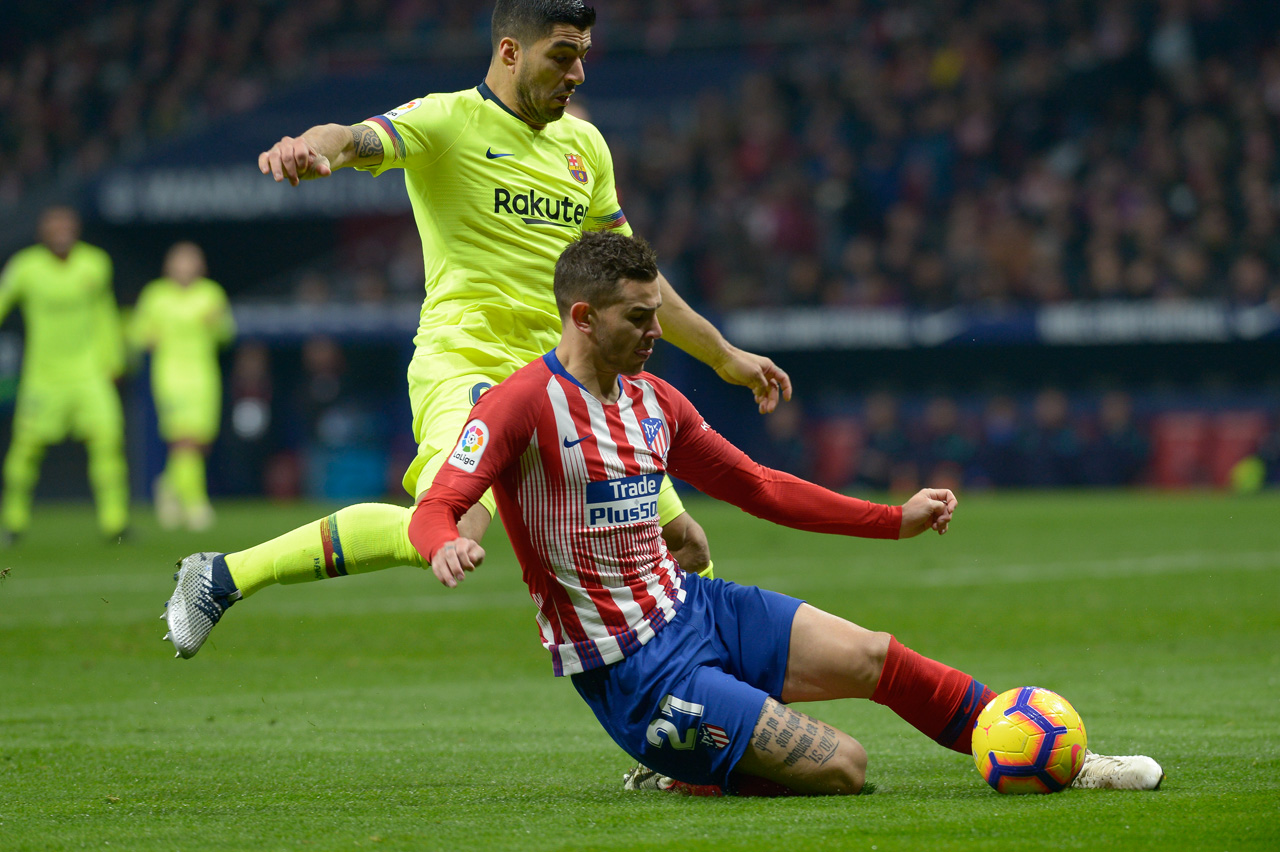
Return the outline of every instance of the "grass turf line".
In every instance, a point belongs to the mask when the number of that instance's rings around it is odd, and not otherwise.
[[[1003,688],[1032,683],[1063,691],[1081,712],[1096,750],[1153,754],[1170,776],[1155,795],[1078,791],[1050,797],[1002,797],[987,789],[968,760],[935,747],[884,708],[857,701],[807,705],[807,711],[855,734],[870,751],[874,796],[836,800],[696,800],[618,790],[626,762],[567,684],[552,678],[512,556],[499,530],[487,537],[491,560],[454,592],[411,569],[266,591],[232,610],[197,659],[179,662],[159,640],[173,561],[192,550],[243,547],[323,514],[330,507],[233,504],[221,507],[217,531],[197,536],[159,532],[143,518],[132,543],[101,545],[86,507],[39,506],[30,536],[0,556],[0,717],[0,849],[133,849],[648,849],[675,842],[685,849],[994,849],[1051,838],[1062,848],[1271,849],[1280,845],[1277,681],[1280,673],[1280,496],[1118,494],[965,496],[950,535],[902,543],[863,542],[786,531],[706,500],[688,504],[710,536],[719,576],[783,590],[869,627],[892,630],[906,643]]]

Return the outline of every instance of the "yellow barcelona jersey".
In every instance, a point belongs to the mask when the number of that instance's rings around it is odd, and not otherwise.
[[[16,253],[0,273],[0,321],[17,305],[23,310],[26,336],[22,372],[24,384],[63,383],[97,375],[118,376],[124,365],[123,340],[112,285],[113,268],[109,257],[102,249],[77,241],[65,259],[59,257],[43,245],[34,245]]]
[[[561,330],[553,293],[553,268],[563,249],[587,230],[615,229],[631,234],[617,197],[611,155],[599,131],[589,123],[567,115],[539,130],[529,126],[482,85],[456,93],[429,95],[366,121],[383,141],[384,161],[366,169],[377,175],[390,168],[402,168],[424,251],[426,292],[415,343],[419,356],[449,352],[486,361],[509,360],[522,365],[555,347]]]
[[[202,277],[186,287],[165,276],[149,283],[143,288],[127,328],[129,337],[135,347],[152,350],[152,370],[156,383],[167,386],[178,386],[197,377],[208,383],[219,378],[218,348],[234,338],[235,326],[225,292],[218,283]]]

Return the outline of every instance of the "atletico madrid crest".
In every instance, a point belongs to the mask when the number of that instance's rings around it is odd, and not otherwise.
[[[589,178],[583,160],[578,154],[572,153],[565,155],[568,163],[568,170],[571,176],[578,182],[584,185],[588,183]]]
[[[704,723],[702,727],[700,739],[703,745],[715,749],[722,749],[728,746],[730,742],[730,737],[724,728],[710,723]]]
[[[646,418],[640,421],[643,435],[647,445],[653,454],[665,460],[670,444],[667,429],[664,421],[660,418]]]

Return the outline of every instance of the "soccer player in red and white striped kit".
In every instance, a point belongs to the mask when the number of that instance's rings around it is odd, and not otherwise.
[[[564,330],[558,347],[481,396],[457,444],[413,515],[409,536],[441,582],[452,588],[484,559],[482,546],[457,534],[457,520],[491,487],[538,613],[537,623],[557,676],[568,675],[614,740],[641,763],[628,779],[628,787],[753,793],[852,794],[864,788],[868,755],[854,737],[786,706],[798,701],[864,697],[885,705],[944,747],[969,755],[974,719],[995,693],[971,676],[909,650],[888,633],[869,630],[782,594],[683,572],[665,548],[656,512],[657,489],[665,472],[764,519],[799,529],[874,538],[909,538],[931,529],[943,535],[953,518],[957,500],[950,490],[925,488],[900,507],[868,503],[758,465],[714,431],[680,391],[642,369],[662,332],[656,316],[662,301],[655,256],[643,240],[611,232],[587,233],[566,248],[555,268],[554,290]],[[1110,757],[1089,753],[1075,786],[1154,789],[1164,777],[1158,764],[1148,757]]]

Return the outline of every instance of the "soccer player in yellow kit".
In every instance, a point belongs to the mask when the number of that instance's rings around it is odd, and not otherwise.
[[[554,266],[562,250],[587,229],[632,233],[617,199],[610,150],[591,124],[564,113],[571,96],[584,79],[583,59],[590,47],[595,14],[579,0],[498,0],[493,16],[491,65],[481,86],[459,92],[424,96],[355,126],[323,125],[282,140],[258,158],[261,172],[295,185],[347,166],[379,174],[391,168],[402,168],[424,249],[426,292],[408,376],[418,453],[403,480],[408,493],[420,498],[450,454],[471,408],[482,392],[556,346],[561,330],[552,287]],[[268,585],[334,577],[400,565],[425,566],[406,535],[411,509],[383,504],[359,504],[240,553],[197,553],[182,560],[166,617],[179,656],[193,656],[228,605]],[[660,277],[664,305],[659,315],[668,340],[714,368],[725,381],[750,387],[763,413],[791,394],[789,376],[768,359],[734,348]],[[710,572],[710,556],[701,528],[688,516],[667,480],[658,505],[666,546],[686,570]],[[460,522],[469,539],[483,535],[494,513],[494,499],[488,494]]]
[[[15,253],[0,274],[0,321],[17,305],[22,309],[25,325],[25,346],[10,447],[4,461],[3,533],[9,540],[21,535],[29,526],[33,493],[46,448],[70,436],[86,444],[90,482],[95,498],[99,529],[108,540],[118,539],[128,524],[129,495],[123,443],[123,412],[114,380],[123,372],[124,350],[112,284],[113,268],[106,251],[79,241],[81,222],[74,209],[53,206],[42,213],[38,226],[40,243]]]
[[[215,518],[207,493],[205,457],[219,431],[221,408],[221,374],[217,349],[231,341],[236,330],[224,288],[207,278],[203,249],[191,242],[179,242],[169,249],[163,267],[164,276],[145,285],[128,326],[130,343],[152,352],[151,377],[160,433],[168,448],[166,467],[154,486],[157,514],[162,527],[170,529],[183,525],[192,530],[209,529]]]

